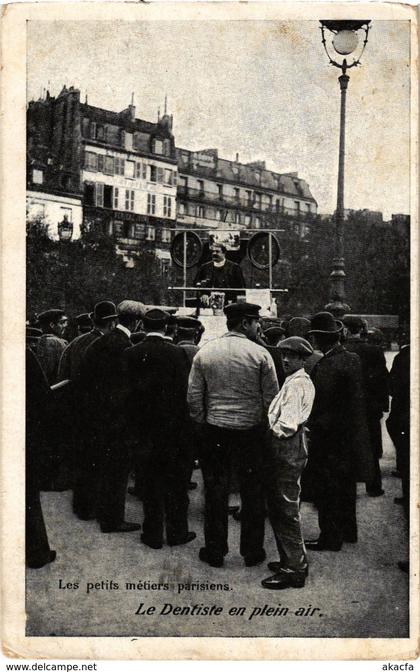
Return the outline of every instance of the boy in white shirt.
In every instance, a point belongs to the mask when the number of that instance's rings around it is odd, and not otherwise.
[[[271,437],[268,449],[267,472],[267,498],[269,517],[275,537],[280,558],[280,562],[271,562],[268,566],[275,574],[262,581],[263,587],[270,589],[300,588],[304,586],[308,568],[305,548],[300,525],[300,478],[307,461],[307,450],[304,431],[304,424],[310,415],[315,395],[315,388],[309,376],[304,369],[305,358],[313,354],[313,348],[306,339],[294,335],[279,343],[286,380],[280,391],[273,400],[269,408],[268,415]]]

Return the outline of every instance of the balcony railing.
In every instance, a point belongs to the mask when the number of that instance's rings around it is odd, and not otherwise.
[[[244,209],[249,211],[288,215],[293,217],[314,216],[315,213],[305,212],[299,209],[273,204],[262,203],[254,199],[249,199],[226,194],[222,194],[203,190],[182,185],[178,185],[177,192],[178,197],[205,204],[209,204],[221,208],[226,207],[238,209]]]

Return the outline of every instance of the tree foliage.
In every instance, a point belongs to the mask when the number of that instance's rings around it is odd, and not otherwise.
[[[27,307],[29,316],[51,307],[62,307],[70,314],[91,311],[98,300],[110,299],[117,303],[125,298],[137,299],[147,304],[161,304],[178,305],[182,294],[168,290],[169,285],[183,284],[182,271],[173,267],[163,274],[160,262],[152,252],[141,251],[133,268],[127,268],[121,255],[117,253],[114,239],[97,230],[88,228],[82,231],[81,239],[69,242],[53,241],[48,237],[48,227],[42,219],[27,221]],[[409,235],[391,226],[374,225],[361,213],[354,213],[345,224],[346,289],[348,302],[355,313],[379,314],[399,314],[402,321],[409,321],[410,260],[409,251]],[[328,288],[334,247],[334,221],[317,217],[311,222],[306,235],[302,239],[295,229],[295,223],[286,219],[282,222],[282,233],[278,235],[280,246],[280,260],[273,269],[273,287],[289,289],[288,293],[277,295],[280,313],[308,314],[322,309],[328,299]],[[244,258],[242,265],[248,286],[267,286],[268,273],[253,268],[248,258]],[[187,282],[192,282],[197,268],[188,271]]]

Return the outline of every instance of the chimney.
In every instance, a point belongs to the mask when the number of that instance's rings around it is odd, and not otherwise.
[[[236,163],[239,163],[239,153],[236,153],[236,160],[235,158]]]

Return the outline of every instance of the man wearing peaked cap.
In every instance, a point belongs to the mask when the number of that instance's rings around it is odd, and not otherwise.
[[[212,566],[221,567],[228,550],[228,500],[231,465],[238,464],[238,475],[242,507],[241,514],[241,536],[240,551],[246,566],[258,565],[266,558],[263,545],[265,514],[262,474],[264,433],[267,409],[279,389],[273,361],[269,353],[256,342],[259,324],[259,305],[236,302],[225,307],[228,332],[204,345],[194,358],[189,379],[188,400],[191,418],[197,423],[200,434],[200,460],[205,486],[205,522],[204,526],[205,546],[199,552],[200,559]]]
[[[89,313],[82,313],[76,317],[76,321],[78,330],[78,335],[80,335],[88,333],[92,330],[93,324],[92,320]]]
[[[100,323],[108,323],[109,330],[89,346],[81,366],[81,379],[86,391],[91,412],[91,421],[96,437],[94,444],[93,463],[97,465],[96,479],[98,483],[96,514],[102,532],[106,533],[135,531],[141,528],[139,524],[126,522],[124,518],[126,490],[130,465],[129,460],[128,431],[126,405],[129,391],[123,364],[123,352],[131,347],[130,336],[138,321],[138,310],[133,308],[132,302],[126,301],[117,311],[113,302],[105,301],[95,306],[94,314]]]
[[[315,391],[309,376],[304,369],[304,360],[313,353],[313,348],[307,340],[298,336],[292,336],[279,343],[286,378],[282,388],[271,403],[268,414],[271,435],[266,464],[267,484],[267,499],[269,515],[279,554],[279,561],[270,563],[268,568],[276,573],[261,582],[264,587],[270,589],[300,588],[304,586],[307,573],[307,561],[300,523],[300,479],[307,460],[307,448],[305,438],[305,424],[311,412]]]
[[[315,399],[309,422],[311,437],[308,468],[305,473],[309,483],[314,483],[320,533],[319,539],[306,544],[307,549],[322,551],[326,550],[339,551],[344,543],[355,543],[357,539],[356,500],[356,481],[370,482],[374,475],[373,455],[369,438],[360,357],[347,351],[340,342],[343,323],[335,319],[331,313],[321,312],[312,318],[310,331],[316,346],[324,355],[317,363],[311,374],[315,389]]]
[[[156,550],[163,546],[165,526],[167,543],[171,546],[189,543],[196,537],[195,533],[188,530],[188,478],[185,453],[190,448],[186,444],[183,430],[187,417],[186,395],[189,366],[188,360],[181,348],[165,338],[167,326],[170,316],[166,311],[156,308],[146,311],[143,322],[146,333],[144,340],[125,352],[124,358],[130,392],[129,407],[132,427],[137,436],[136,458],[139,476],[143,471],[142,492],[144,518],[141,542]]]
[[[67,341],[62,338],[68,322],[63,310],[57,309],[50,309],[38,315],[38,320],[43,334],[38,342],[36,350],[36,355],[38,359],[50,385],[56,384],[58,378],[58,371],[60,358],[62,353],[67,345]]]
[[[260,316],[259,313],[261,306],[254,304],[243,302],[239,303],[232,303],[225,306],[224,312],[228,320],[247,318],[254,319],[258,320]]]
[[[137,320],[141,319],[144,315],[146,311],[144,304],[138,301],[130,300],[126,299],[119,303],[117,307],[117,312],[119,316],[124,315],[132,315]]]
[[[97,340],[107,334],[115,328],[117,319],[117,312],[115,304],[111,301],[106,300],[97,303],[89,315],[93,323],[91,331],[78,337],[71,342],[64,352],[60,362],[60,378],[72,380],[73,400],[73,416],[75,455],[75,482],[73,490],[73,511],[80,519],[85,520],[95,518],[96,497],[98,486],[98,461],[97,457],[98,447],[98,433],[95,429],[98,415],[98,410],[96,402],[96,389],[97,381],[91,376],[90,365],[86,365],[86,356],[89,349]]]
[[[48,415],[51,419],[46,439],[47,448],[40,457],[44,460],[39,472],[43,475],[42,490],[63,490],[69,488],[69,456],[65,439],[66,435],[64,424],[64,416],[63,409],[55,406],[56,402],[54,397],[50,397]],[[42,335],[35,346],[34,351],[39,363],[50,386],[58,383],[59,362],[67,343],[63,336],[69,320],[61,309],[50,309],[38,315],[38,320],[42,331]]]
[[[145,327],[147,326],[148,333],[153,332],[153,329],[160,330],[165,328],[171,316],[166,311],[156,308],[149,310],[145,312],[143,320]]]
[[[201,322],[193,317],[185,316],[176,317],[176,342],[185,352],[189,361],[190,367],[191,367],[193,359],[199,348],[196,344],[197,333],[201,326]]]

